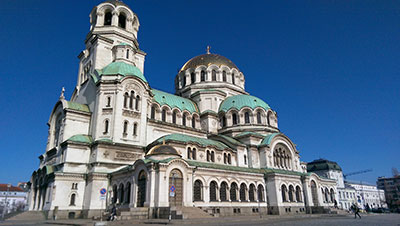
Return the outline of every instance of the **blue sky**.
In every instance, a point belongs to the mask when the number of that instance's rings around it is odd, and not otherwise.
[[[141,25],[138,36],[140,48],[146,52],[145,75],[151,86],[169,92],[173,92],[174,78],[179,68],[189,59],[205,52],[207,44],[211,46],[211,52],[223,55],[232,60],[244,74],[246,79],[246,91],[264,100],[278,113],[280,130],[292,139],[300,152],[302,161],[311,161],[318,158],[324,158],[339,162],[345,173],[372,168],[372,172],[348,178],[375,183],[377,176],[391,176],[391,167],[400,168],[400,120],[400,100],[399,96],[400,78],[400,1],[181,1],[126,1],[139,17]],[[38,156],[44,153],[47,140],[47,121],[64,85],[68,99],[71,95],[77,78],[78,64],[77,56],[84,47],[84,39],[89,30],[89,12],[99,1],[40,1],[30,0],[18,1],[6,0],[1,2],[0,31],[0,87],[1,91],[0,102],[0,148],[2,156],[0,160],[0,183],[27,181],[38,166]]]

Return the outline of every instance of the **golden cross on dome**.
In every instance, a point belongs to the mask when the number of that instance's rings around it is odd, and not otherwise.
[[[206,53],[209,54],[210,54],[210,48],[212,47],[208,46],[207,45]]]

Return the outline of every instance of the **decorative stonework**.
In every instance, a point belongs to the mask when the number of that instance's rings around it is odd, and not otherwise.
[[[118,152],[118,150],[115,154],[114,159],[118,160],[131,161],[138,159],[142,156],[141,155],[137,153],[122,152]]]

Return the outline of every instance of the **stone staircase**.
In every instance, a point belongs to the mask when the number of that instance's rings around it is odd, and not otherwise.
[[[183,219],[189,219],[206,218],[212,218],[215,217],[208,212],[209,211],[204,211],[203,209],[196,207],[180,207],[180,210],[183,216]]]
[[[26,211],[11,217],[6,220],[8,221],[40,221],[45,220],[45,217],[42,211]]]
[[[149,209],[146,207],[138,207],[136,208],[129,208],[128,210],[124,210],[120,212],[119,216],[117,218],[118,220],[122,220],[141,219],[148,219]]]

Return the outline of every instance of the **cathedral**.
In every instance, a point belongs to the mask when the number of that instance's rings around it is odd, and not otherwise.
[[[30,181],[29,210],[42,211],[50,218],[89,218],[98,216],[101,211],[116,205],[121,219],[140,218],[187,218],[193,216],[208,217],[241,215],[322,213],[332,207],[337,199],[336,181],[307,171],[306,163],[300,161],[299,153],[291,139],[279,130],[277,113],[265,101],[245,91],[245,74],[228,58],[210,52],[194,57],[183,64],[175,78],[175,95],[152,88],[148,79],[156,77],[144,72],[145,52],[139,48],[138,33],[140,24],[137,15],[124,2],[112,0],[104,2],[94,7],[90,14],[90,30],[85,39],[85,48],[79,55],[79,69],[76,86],[70,100],[62,92],[50,115],[47,146],[45,152],[39,156],[40,162],[38,169],[33,172]]]

